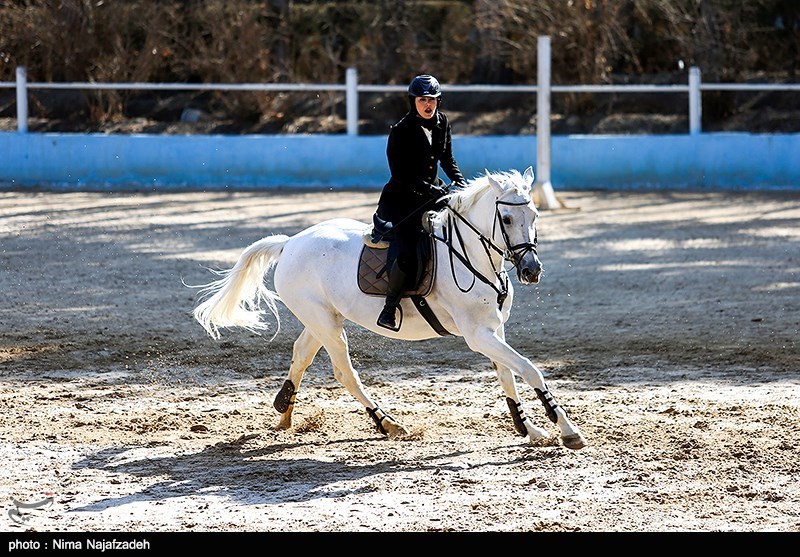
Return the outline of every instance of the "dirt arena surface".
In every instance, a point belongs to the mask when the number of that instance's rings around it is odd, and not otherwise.
[[[282,330],[274,340],[241,330],[225,330],[220,341],[211,340],[191,316],[197,293],[182,283],[201,284],[213,278],[206,268],[229,268],[248,244],[275,231],[291,234],[326,218],[346,216],[368,221],[377,203],[378,191],[171,192],[61,192],[0,191],[0,481],[0,532],[677,532],[799,532],[800,516],[800,192],[557,192],[567,207],[541,213],[538,248],[545,270],[541,284],[517,288],[507,335],[510,343],[540,366],[553,393],[588,440],[587,448],[574,452],[556,443],[534,446],[515,434],[502,391],[488,362],[455,337],[411,343],[391,341],[353,326],[348,329],[354,363],[369,393],[412,432],[406,439],[384,440],[360,405],[334,380],[328,357],[322,350],[300,385],[293,429],[279,432],[272,402],[286,376],[299,323],[283,308]],[[519,383],[528,416],[557,435],[531,387]],[[50,498],[52,503],[34,510],[15,505]]]

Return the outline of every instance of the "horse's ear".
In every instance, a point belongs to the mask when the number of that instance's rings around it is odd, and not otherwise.
[[[534,180],[534,173],[533,168],[532,166],[528,166],[524,172],[523,175],[523,179],[528,185],[532,185]]]
[[[492,176],[488,170],[485,170],[488,182],[492,188],[496,191],[498,195],[503,194],[504,190],[503,186]]]

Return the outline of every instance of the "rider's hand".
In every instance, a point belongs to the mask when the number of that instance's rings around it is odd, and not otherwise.
[[[433,183],[423,180],[419,180],[414,186],[413,190],[417,194],[425,198],[436,199],[447,193],[446,189],[437,183]]]
[[[448,188],[442,185],[434,184],[430,184],[430,191],[431,197],[437,199],[449,193]]]

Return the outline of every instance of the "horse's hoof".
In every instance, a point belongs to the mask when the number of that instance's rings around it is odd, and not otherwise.
[[[401,437],[408,435],[408,431],[404,427],[398,423],[391,420],[384,420],[383,425],[386,432],[387,437],[390,439]]]
[[[562,436],[562,441],[565,447],[575,450],[578,450],[588,445],[584,437],[579,432],[574,434]]]
[[[278,424],[275,426],[275,430],[287,430],[291,428],[292,422],[291,416],[283,415],[280,420]]]

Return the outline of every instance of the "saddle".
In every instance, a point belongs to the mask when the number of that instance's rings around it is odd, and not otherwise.
[[[360,254],[358,268],[358,284],[361,291],[368,295],[385,297],[388,290],[388,264],[393,257],[392,251],[389,244],[384,245],[375,243],[365,236],[365,244]],[[410,297],[415,296],[426,297],[432,289],[436,270],[435,241],[430,236],[422,235],[417,250],[418,271],[412,288],[403,291],[403,297]]]
[[[365,231],[363,236],[364,246],[359,257],[358,272],[358,284],[361,291],[368,295],[385,297],[388,291],[388,268],[396,256],[391,241],[391,224],[380,220],[376,214],[373,218],[374,227]],[[431,234],[421,235],[417,248],[417,273],[412,287],[405,289],[401,298],[410,298],[416,308],[434,330],[441,336],[453,336],[441,324],[424,299],[431,292],[436,274],[436,243]],[[402,324],[402,308],[400,308],[400,320],[398,330]],[[426,230],[430,231],[426,225]]]

